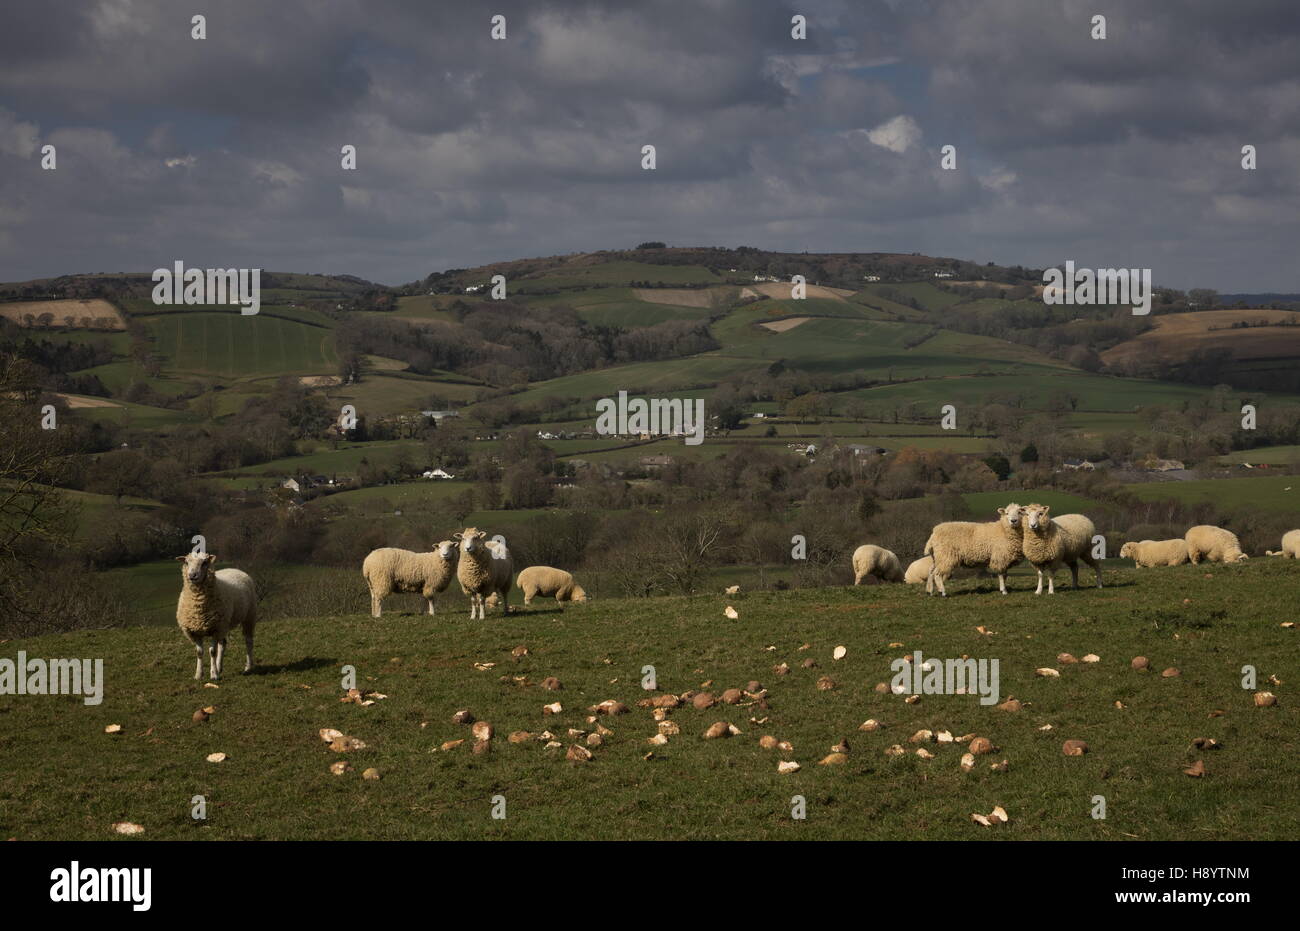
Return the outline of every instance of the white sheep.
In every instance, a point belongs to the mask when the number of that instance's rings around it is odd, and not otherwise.
[[[1291,530],[1284,534],[1281,539],[1281,549],[1277,551],[1265,551],[1268,556],[1281,556],[1285,558],[1300,559],[1300,530]]]
[[[854,585],[860,584],[865,577],[872,576],[883,582],[902,582],[904,575],[898,558],[893,552],[876,545],[868,544],[857,547],[852,556],[852,565],[854,573]]]
[[[242,629],[246,646],[246,661],[244,672],[248,673],[254,666],[254,632],[257,616],[257,595],[255,583],[247,573],[232,567],[214,571],[215,555],[192,553],[175,558],[182,563],[182,589],[178,601],[176,614],[178,626],[195,646],[197,656],[195,680],[202,678],[204,638],[212,640],[208,651],[210,680],[220,679],[228,633],[237,626]]]
[[[464,593],[470,598],[471,606],[470,620],[476,617],[485,620],[487,597],[497,593],[505,615],[510,613],[508,598],[513,576],[513,561],[504,542],[488,541],[486,533],[471,527],[453,535],[460,543],[460,554],[457,566],[457,577]]]
[[[1078,564],[1081,560],[1094,568],[1097,578],[1097,587],[1102,588],[1101,565],[1091,551],[1096,530],[1092,521],[1082,514],[1067,514],[1057,518],[1049,518],[1050,506],[1031,504],[1024,508],[1023,546],[1024,556],[1038,571],[1038,585],[1035,594],[1042,594],[1044,570],[1047,569],[1048,594],[1054,594],[1054,573],[1065,564],[1071,568],[1074,588],[1079,588]]]
[[[923,556],[909,564],[904,574],[904,582],[910,584],[919,584],[927,581],[934,566],[934,560],[932,556]]]
[[[1020,505],[1013,503],[998,509],[999,520],[990,522],[944,522],[935,526],[924,550],[924,555],[933,557],[933,565],[927,581],[927,593],[932,594],[936,584],[941,595],[946,597],[945,581],[957,567],[983,568],[997,575],[1001,594],[1007,594],[1005,578],[1008,570],[1023,558],[1020,524],[1022,509]]]
[[[455,572],[458,550],[454,541],[446,540],[438,543],[432,552],[423,553],[390,547],[375,549],[364,560],[362,570],[371,594],[371,615],[376,618],[381,617],[382,601],[392,593],[419,593],[427,600],[427,614],[435,615],[434,596],[447,588]]]
[[[516,584],[523,594],[525,606],[529,604],[536,595],[546,597],[554,596],[557,602],[587,602],[587,594],[569,572],[547,566],[531,566],[520,572]]]
[[[1197,525],[1187,531],[1184,538],[1187,544],[1191,564],[1197,565],[1203,560],[1212,562],[1234,563],[1243,561],[1249,558],[1241,549],[1238,537],[1230,531],[1211,525]]]
[[[1150,567],[1178,566],[1187,563],[1189,559],[1188,548],[1185,539],[1177,538],[1160,541],[1145,540],[1138,542],[1127,542],[1122,546],[1119,554],[1120,558],[1132,558],[1137,568]]]

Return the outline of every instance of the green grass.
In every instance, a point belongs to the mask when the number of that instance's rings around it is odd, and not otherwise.
[[[1211,502],[1226,508],[1246,505],[1275,510],[1300,511],[1300,476],[1270,475],[1254,477],[1142,483],[1126,485],[1139,499],[1152,500],[1171,498],[1188,503]]]
[[[1300,445],[1283,445],[1235,451],[1219,458],[1221,462],[1227,464],[1248,463],[1252,464],[1287,465],[1300,463]]]
[[[227,377],[293,374],[333,374],[338,364],[331,329],[270,315],[189,311],[154,315],[139,318],[150,330],[157,351],[164,357],[167,371]]]
[[[1035,598],[1021,584],[1005,599],[973,579],[947,600],[928,599],[914,587],[879,586],[636,601],[600,600],[558,611],[553,603],[471,624],[458,594],[435,617],[397,613],[269,620],[259,627],[257,675],[242,677],[243,647],[233,643],[219,690],[192,681],[193,649],[170,627],[89,631],[8,642],[3,656],[102,657],[107,683],[103,704],[87,708],[78,697],[7,697],[0,707],[0,832],[16,839],[113,839],[110,824],[125,819],[145,826],[144,839],[597,839],[1285,839],[1300,833],[1300,708],[1291,695],[1297,632],[1278,625],[1293,616],[1300,583],[1294,564],[1263,560],[1258,566],[1109,571],[1110,586]],[[963,656],[1000,660],[1000,693],[1027,703],[1015,714],[980,705],[973,696],[926,695],[915,706],[872,688],[891,679],[890,661],[914,650],[936,658]],[[636,707],[647,663],[664,690],[721,689],[756,679],[768,688],[769,707],[679,708],[669,716],[682,732],[657,748],[645,743],[657,729],[649,711]],[[587,707],[607,699],[624,701],[633,711],[602,722],[613,732],[588,764],[565,762],[568,728],[590,731]],[[963,773],[960,744],[929,744],[934,760],[920,760],[908,738],[919,728],[985,736],[1000,748]],[[470,737],[450,716],[464,707],[496,727],[491,753],[437,749],[444,741]],[[1243,662],[1282,679],[1277,707],[1257,709],[1239,683]],[[388,695],[369,707],[339,703],[343,665],[355,666],[358,686]],[[363,740],[365,750],[335,755],[316,734],[327,726]],[[1060,666],[1060,679],[1036,677],[1062,651],[1100,654],[1099,664]],[[561,749],[504,740],[514,730],[557,733]],[[1128,660],[1139,654],[1183,672],[1177,679],[1132,670]],[[969,814],[1004,806],[1012,820],[991,830],[971,824]],[[815,765],[843,737],[852,744],[845,766]],[[703,741],[705,727],[722,719],[738,726],[741,736]],[[793,742],[790,754],[758,748],[763,733]],[[1087,740],[1087,756],[1063,757],[1064,739]],[[188,816],[194,794],[209,801],[206,822]],[[1215,737],[1223,749],[1201,752],[1190,747],[1194,737]],[[807,799],[807,820],[791,820],[791,797]],[[1191,780],[1181,771],[1202,757],[1209,775]],[[1089,817],[1096,794],[1107,798],[1107,819]],[[206,704],[217,707],[208,723],[193,723],[192,712]],[[353,767],[345,776],[330,775],[330,764],[346,757]],[[497,795],[507,799],[505,820],[489,816]],[[803,764],[796,774],[776,773],[785,756]],[[885,723],[876,733],[857,730],[868,717]],[[537,683],[558,676],[564,690],[544,691]],[[543,717],[542,705],[559,700],[564,712]],[[739,621],[722,617],[727,602],[738,607]],[[815,686],[823,674],[837,683],[830,692]],[[899,759],[883,753],[893,743],[907,748]],[[381,771],[378,782],[360,778],[367,766]],[[991,772],[988,763],[1004,758],[1009,771]],[[522,643],[529,653],[512,662],[511,649]],[[848,647],[846,659],[831,660],[836,645]],[[222,764],[204,761],[217,751],[230,755]]]
[[[1081,512],[1086,514],[1097,507],[1098,503],[1094,500],[1080,496],[1048,489],[1026,490],[969,493],[961,495],[971,509],[976,518],[982,520],[995,520],[997,509],[1012,501],[1024,504],[1036,503],[1048,506],[1051,510],[1052,516]]]

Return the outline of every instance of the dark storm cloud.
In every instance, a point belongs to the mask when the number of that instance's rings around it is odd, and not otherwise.
[[[1001,262],[1151,265],[1161,283],[1237,290],[1300,290],[1293,262],[1300,190],[1300,20],[1275,2],[1089,3],[1031,0],[567,2],[204,2],[208,39],[190,40],[190,11],[164,0],[100,0],[81,4],[10,4],[0,28],[0,280],[79,271],[146,269],[174,260],[357,274],[389,282],[408,281],[440,268],[529,255],[630,246],[643,239],[817,250],[923,251]],[[39,170],[39,148],[49,142],[59,149],[58,171]],[[1259,145],[1260,171],[1241,171],[1240,148]],[[339,170],[341,145],[358,146],[359,171]],[[939,170],[939,148],[958,146],[959,171]],[[490,40],[489,17],[506,15],[509,40]],[[1093,13],[1108,15],[1108,39],[1088,38]],[[640,170],[641,145],[657,146],[658,171]],[[789,38],[793,13],[808,17],[808,40]]]

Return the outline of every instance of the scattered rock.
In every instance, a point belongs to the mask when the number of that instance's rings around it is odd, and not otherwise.
[[[847,754],[840,752],[832,752],[819,761],[818,765],[841,765],[847,762],[848,757]]]
[[[145,828],[141,825],[129,822],[118,822],[111,825],[113,832],[124,835],[135,835],[145,833]]]
[[[519,645],[514,648],[511,654],[516,662],[529,653],[527,647],[523,645]]]
[[[669,721],[664,721],[658,723],[658,732],[667,736],[675,736],[680,734],[680,727],[675,722]]]
[[[727,722],[719,721],[713,724],[704,732],[703,737],[706,739],[714,739],[732,736],[731,727]]]
[[[782,761],[778,763],[778,773],[785,774],[796,772],[801,768],[800,763],[793,761]]]
[[[575,744],[570,745],[566,753],[566,759],[571,761],[583,763],[591,761],[593,757],[591,751],[584,747]]]
[[[194,722],[199,723],[207,721],[210,717],[209,713],[202,709],[198,709],[193,714],[192,719]]]
[[[474,715],[469,710],[463,709],[453,714],[452,719],[453,723],[461,725],[470,725],[474,723],[475,719]]]
[[[1145,670],[1149,668],[1150,664],[1149,660],[1143,656],[1137,656],[1130,661],[1131,668],[1135,670]]]
[[[363,740],[341,735],[330,742],[329,749],[332,751],[341,753],[364,749],[366,745]]]
[[[219,752],[215,752],[206,756],[206,761],[212,763],[220,763],[228,759],[227,753]]]
[[[828,676],[822,676],[817,681],[816,686],[818,690],[826,691],[827,690],[832,690],[836,688],[836,682]]]
[[[1055,677],[1059,678],[1060,674],[1058,670],[1048,667],[1043,667],[1035,670],[1035,674],[1040,677]]]
[[[975,758],[974,754],[967,752],[962,756],[960,764],[963,771],[969,772],[975,765]]]
[[[597,714],[602,714],[608,716],[614,716],[629,713],[629,708],[621,702],[610,699],[591,707],[590,710]]]
[[[1093,653],[1089,653],[1082,657],[1082,662],[1088,664],[1094,664],[1100,662],[1100,657]]]
[[[727,606],[724,610],[724,615],[730,619],[738,619],[738,612],[731,606]]]
[[[833,653],[833,659],[837,661],[844,658],[847,654],[847,648],[843,646],[835,646]]]
[[[881,723],[873,719],[868,719],[859,726],[859,730],[871,732],[879,729],[882,727]]]
[[[1064,741],[1062,749],[1065,756],[1082,756],[1088,752],[1089,747],[1085,741],[1074,739]]]
[[[590,733],[585,740],[588,747],[598,747],[604,744],[604,739],[599,733]]]
[[[109,724],[104,729],[104,733],[109,734],[121,734],[124,728],[119,724]]]
[[[743,692],[737,688],[729,688],[722,692],[720,697],[722,702],[734,705],[739,703],[744,697]]]
[[[813,658],[809,657],[804,660],[801,664],[802,668],[809,669],[816,668],[818,664],[816,662]]]
[[[463,738],[462,739],[450,740],[445,742],[440,746],[440,750],[445,752],[455,749],[465,742]]]
[[[475,739],[479,741],[490,741],[494,735],[494,728],[489,722],[479,721],[472,726],[472,734]]]
[[[330,773],[337,776],[343,775],[350,770],[351,766],[349,762],[345,761],[337,761],[331,764],[329,768]]]
[[[1181,674],[1180,670],[1175,667],[1169,667],[1162,671],[1161,676],[1164,678],[1171,678],[1180,676]]]
[[[712,694],[707,692],[699,692],[692,697],[692,706],[697,710],[705,710],[711,707],[715,704],[715,700]]]
[[[1064,652],[1057,655],[1057,659],[1058,663],[1065,664],[1073,664],[1079,661],[1072,655]]]
[[[512,732],[507,738],[509,743],[516,744],[524,743],[534,739],[534,735],[530,732],[521,730],[521,731]]]
[[[543,715],[558,715],[564,710],[560,702],[554,702],[543,706]]]
[[[1264,691],[1254,693],[1253,698],[1254,704],[1258,707],[1270,707],[1277,704],[1277,698],[1270,692]]]
[[[904,699],[905,703],[910,705],[914,705],[919,703],[921,699],[919,695],[910,695]]]
[[[887,756],[896,757],[901,756],[906,754],[906,750],[896,743],[884,751]]]
[[[481,739],[475,741],[472,747],[473,754],[480,755],[490,752],[491,748],[490,740]]]
[[[990,753],[994,749],[992,743],[988,738],[980,737],[975,737],[970,741],[968,749],[972,754],[979,755]]]
[[[1009,761],[1005,759],[997,763],[991,763],[989,768],[993,771],[998,772],[1006,772],[1009,768]]]
[[[669,736],[663,733],[659,733],[647,739],[647,743],[655,745],[661,745],[669,743]]]
[[[884,694],[891,692],[888,684],[882,682],[877,684],[874,688],[875,693]]]
[[[1198,759],[1192,766],[1183,770],[1184,774],[1196,778],[1203,777],[1207,771],[1203,761]]]
[[[1023,708],[1022,704],[1018,699],[1010,698],[995,707],[999,710],[1010,712],[1020,712]]]
[[[372,767],[363,771],[362,776],[363,779],[373,781],[377,781],[381,779],[380,771],[376,768]]]
[[[778,676],[784,676],[788,674],[791,668],[784,662],[773,667],[773,673]]]
[[[915,751],[917,756],[923,759],[931,759],[935,756],[929,751],[923,747]]]
[[[562,690],[562,685],[559,679],[553,676],[545,677],[540,684],[543,689],[550,690]]]
[[[1210,750],[1221,749],[1222,745],[1216,740],[1212,738],[1197,737],[1192,741],[1192,745],[1198,749],[1205,750]]]
[[[933,739],[933,732],[927,729],[922,729],[917,731],[909,738],[909,742],[915,743],[928,742]]]

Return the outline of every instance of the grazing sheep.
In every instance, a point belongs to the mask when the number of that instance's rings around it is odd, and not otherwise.
[[[934,565],[934,560],[932,556],[924,556],[909,564],[904,576],[904,582],[910,584],[919,584],[927,581]]]
[[[520,572],[517,581],[517,587],[524,593],[524,605],[530,604],[533,598],[538,595],[545,597],[554,596],[557,602],[584,602],[588,599],[586,593],[569,572],[547,566],[531,566]]]
[[[1023,558],[1021,529],[1019,525],[1023,508],[1013,503],[998,509],[999,520],[991,522],[944,522],[935,526],[924,550],[924,555],[933,557],[933,565],[927,581],[927,594],[932,594],[936,584],[941,595],[946,597],[945,581],[957,567],[983,568],[997,575],[1001,594],[1006,594],[1006,572]]]
[[[1050,506],[1031,504],[1024,509],[1023,546],[1024,556],[1038,571],[1038,585],[1035,594],[1042,594],[1044,569],[1047,569],[1048,593],[1054,595],[1054,572],[1064,564],[1071,568],[1074,588],[1079,588],[1078,565],[1080,559],[1095,569],[1098,589],[1102,587],[1100,562],[1091,554],[1092,539],[1096,532],[1094,523],[1082,514],[1067,514],[1057,518],[1049,518]]]
[[[869,544],[860,546],[852,554],[852,564],[854,572],[854,585],[859,585],[866,576],[873,576],[883,582],[903,582],[904,575],[899,560],[893,552],[878,546]]]
[[[228,633],[237,626],[242,628],[246,646],[245,674],[254,666],[254,631],[257,613],[257,591],[252,578],[241,570],[230,568],[214,571],[212,567],[216,560],[215,555],[190,553],[176,558],[182,565],[182,589],[177,606],[177,622],[183,633],[194,643],[197,656],[195,679],[201,679],[203,662],[203,645],[206,637],[212,641],[208,649],[210,679],[220,679]]]
[[[1191,563],[1195,565],[1204,560],[1227,563],[1241,562],[1249,558],[1240,548],[1238,537],[1229,531],[1210,525],[1197,525],[1187,531],[1184,538],[1186,542]]]
[[[362,570],[370,591],[373,617],[380,618],[382,602],[388,595],[395,593],[419,593],[427,600],[427,614],[434,615],[434,595],[447,589],[455,572],[458,550],[453,540],[439,542],[432,552],[420,553],[398,548],[386,547],[373,550],[364,560]]]
[[[1300,530],[1291,530],[1284,534],[1281,539],[1281,549],[1278,551],[1265,551],[1268,556],[1281,556],[1285,558],[1300,559]]]
[[[471,527],[453,535],[455,539],[460,540],[460,554],[457,566],[457,576],[463,591],[471,600],[471,620],[477,617],[485,620],[487,597],[498,593],[504,614],[509,614],[508,594],[512,586],[513,563],[505,544],[487,540],[487,533]]]
[[[1132,558],[1137,568],[1148,567],[1179,566],[1187,563],[1189,559],[1188,548],[1185,540],[1181,538],[1159,541],[1145,540],[1138,542],[1128,542],[1123,545],[1118,556],[1122,558]]]

